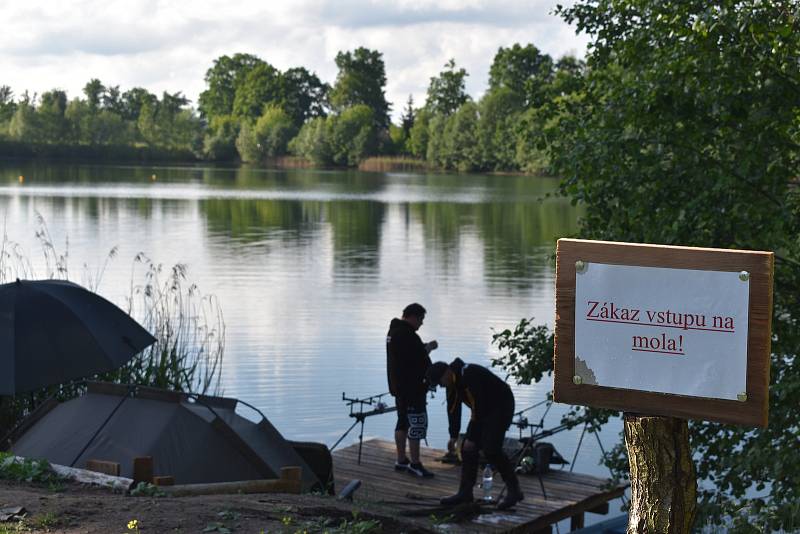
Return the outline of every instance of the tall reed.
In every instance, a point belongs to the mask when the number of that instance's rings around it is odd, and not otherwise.
[[[168,269],[139,252],[133,260],[128,294],[119,306],[126,311],[156,338],[156,342],[117,370],[85,378],[205,394],[221,394],[221,374],[225,344],[225,323],[218,299],[213,295],[204,295],[195,284],[187,281],[187,265],[177,264]],[[37,227],[35,235],[43,257],[43,273],[39,273],[21,245],[10,239],[4,228],[0,251],[0,284],[18,279],[70,279],[69,256],[69,243],[67,238],[62,253],[55,245],[43,217],[37,213]],[[11,397],[0,398],[0,437],[51,395],[62,401],[78,395],[84,390],[83,381],[74,381]],[[101,266],[93,270],[85,263],[80,273],[80,284],[96,292],[108,265],[119,253],[115,246],[110,250]]]

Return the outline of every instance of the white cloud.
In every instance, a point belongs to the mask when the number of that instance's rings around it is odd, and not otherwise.
[[[485,91],[489,67],[498,47],[530,42],[556,58],[567,53],[583,55],[587,40],[551,13],[557,0],[541,0],[494,2],[478,0],[319,0],[230,2],[226,1],[150,0],[146,1],[74,0],[57,2],[0,0],[4,31],[0,35],[0,85],[10,85],[18,95],[25,89],[39,93],[57,87],[67,90],[70,96],[77,96],[89,78],[98,78],[108,85],[119,85],[124,89],[140,85],[154,92],[182,91],[194,102],[204,87],[203,75],[219,55],[240,52],[254,53],[280,69],[303,65],[331,83],[336,77],[335,55],[339,51],[364,46],[382,51],[386,65],[388,98],[397,117],[410,93],[421,104],[429,81],[451,57],[469,72],[467,90],[476,98]]]

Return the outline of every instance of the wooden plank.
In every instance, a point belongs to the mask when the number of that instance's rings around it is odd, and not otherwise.
[[[91,459],[86,461],[85,469],[95,472],[115,476],[120,476],[121,468],[120,464],[116,462]]]
[[[437,472],[435,466],[428,466],[436,475],[433,479],[418,479],[406,474],[384,469],[376,471],[374,475],[370,475],[367,471],[372,471],[373,466],[366,466],[362,463],[362,468],[352,465],[343,464],[335,460],[334,472],[340,475],[344,475],[348,478],[360,478],[366,485],[371,481],[382,484],[390,477],[393,485],[408,490],[418,490],[422,488],[437,490],[443,495],[453,493],[457,487],[460,475],[460,470],[452,470],[452,474]],[[596,492],[593,489],[580,482],[572,484],[549,480],[546,474],[543,479],[548,497],[551,501],[563,498],[573,500],[577,496],[589,496]],[[520,480],[526,496],[530,498],[541,498],[541,492],[538,478],[522,476]],[[502,489],[502,481],[498,481],[498,487]]]
[[[159,488],[169,495],[176,496],[228,494],[275,493],[289,493],[300,494],[300,481],[288,481],[280,479],[270,479],[268,480],[257,480],[230,482],[224,482],[201,484],[190,484],[167,486]]]
[[[0,451],[8,451],[12,445],[36,423],[56,407],[60,404],[54,397],[49,397],[31,412],[28,416],[23,419],[4,436],[0,433]]]
[[[552,512],[546,515],[543,515],[531,522],[531,528],[537,528],[540,526],[549,525],[595,507],[604,502],[607,502],[621,496],[626,489],[621,487],[599,494],[592,497]]]
[[[422,447],[421,459],[436,476],[426,479],[413,477],[406,473],[394,471],[395,452],[393,442],[374,439],[363,442],[362,463],[357,465],[358,449],[357,444],[333,452],[334,472],[337,484],[342,486],[354,478],[362,481],[361,487],[356,493],[356,499],[372,502],[384,507],[398,515],[414,511],[437,508],[439,498],[453,493],[459,485],[460,467],[435,461],[444,451]],[[541,517],[554,517],[559,514],[566,518],[587,512],[589,506],[596,508],[606,501],[598,501],[597,496],[609,494],[604,488],[606,479],[559,470],[554,470],[542,476],[549,499],[544,499],[539,486],[538,477],[524,476],[519,479],[526,499],[517,505],[514,512],[506,512],[482,516],[471,522],[461,523],[448,528],[454,532],[493,531],[548,532],[550,523],[539,522],[533,529],[531,525]],[[503,486],[498,482],[493,493],[496,498]],[[618,488],[619,492],[623,492],[625,488]]]
[[[577,496],[589,496],[601,490],[608,480],[583,475],[579,475],[558,471],[553,471],[543,476],[543,480],[550,499],[566,494],[574,499]],[[373,451],[370,447],[364,450],[362,466],[357,466],[353,460],[351,467],[355,471],[346,473],[349,476],[369,481],[370,477],[367,473],[375,471],[377,479],[381,481],[388,476],[397,477],[401,484],[406,485],[406,481],[413,484],[421,484],[420,479],[416,479],[389,469],[388,465],[393,465],[386,461],[378,460],[373,464]],[[440,484],[443,479],[448,486],[445,490],[450,491],[457,485],[461,470],[450,464],[433,463],[428,466],[437,476],[432,479],[428,479],[423,483],[427,486],[442,489]],[[522,476],[521,481],[526,495],[540,494],[538,479],[534,477],[528,477]],[[344,466],[343,461],[349,455],[350,450],[343,453],[338,451],[334,453],[335,473],[341,473]]]
[[[591,513],[602,515],[607,515],[609,512],[609,504],[610,503],[606,502],[602,504],[588,510],[587,511]]]
[[[554,398],[557,402],[595,406],[624,411],[630,411],[683,418],[701,419],[752,426],[766,426],[768,419],[769,356],[771,338],[772,296],[774,255],[770,252],[740,251],[564,239],[559,239],[556,257],[556,312]],[[747,370],[747,401],[738,401],[684,396],[573,383],[574,369],[575,284],[576,280],[575,264],[577,260],[607,264],[735,272],[745,270],[750,273],[750,295],[748,319]]]
[[[149,456],[144,457],[135,457],[133,460],[133,479],[136,484],[142,482],[151,483],[152,481],[154,469],[153,468],[153,458]]]
[[[390,476],[393,484],[406,489],[410,486],[430,488],[451,493],[456,490],[460,476],[460,472],[446,473],[437,472],[434,467],[428,467],[437,475],[432,479],[419,479],[403,473],[398,473],[394,471],[378,470],[372,475],[368,474],[364,468],[340,463],[335,461],[334,473],[345,474],[351,478],[359,478],[366,483],[372,480],[378,483],[384,483]],[[588,497],[601,490],[601,484],[591,487],[579,481],[568,482],[563,480],[554,480],[545,475],[543,480],[549,500],[560,499],[574,500],[576,498]],[[532,498],[536,497],[541,498],[541,491],[538,478],[523,476],[520,481],[526,496]],[[501,479],[498,483],[498,487],[502,487]],[[372,466],[367,466],[367,470],[372,470]]]
[[[364,476],[356,470],[349,469],[345,471],[340,467],[334,467],[347,481],[351,478],[359,478],[362,482],[362,487],[358,491],[359,498],[366,500],[386,500],[394,503],[407,501],[407,506],[420,506],[424,504],[430,506],[438,505],[438,499],[446,495],[452,494],[457,487],[457,479],[453,479],[449,484],[434,486],[429,479],[418,484],[408,484],[402,480],[403,475],[399,474],[391,479],[378,476]],[[532,499],[526,497],[526,501],[522,502],[521,508],[529,509],[532,514],[535,510],[537,514],[550,512],[559,506],[553,501],[549,502],[541,501],[537,507]],[[418,495],[427,499],[424,503],[406,498],[407,493]],[[494,494],[499,494],[499,488]]]

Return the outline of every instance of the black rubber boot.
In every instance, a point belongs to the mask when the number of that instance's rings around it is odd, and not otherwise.
[[[462,456],[461,475],[459,489],[456,494],[440,499],[440,503],[445,506],[453,506],[466,503],[470,503],[474,501],[473,488],[477,480],[478,462],[478,456],[477,451],[472,454],[462,452]]]
[[[505,510],[511,508],[517,503],[523,500],[524,496],[521,490],[519,480],[514,470],[513,466],[505,455],[497,462],[497,467],[506,486],[506,494],[504,498],[497,506],[497,510]]]

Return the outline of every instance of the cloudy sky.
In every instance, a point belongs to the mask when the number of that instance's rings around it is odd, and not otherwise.
[[[584,56],[586,40],[551,12],[558,0],[280,0],[241,1],[193,0],[64,0],[58,1],[0,0],[0,85],[10,85],[17,96],[25,89],[39,93],[56,87],[66,90],[70,97],[77,96],[88,79],[98,77],[105,85],[120,85],[122,90],[138,85],[157,93],[183,91],[194,103],[204,87],[204,73],[219,55],[241,52],[253,53],[280,69],[303,65],[331,84],[336,76],[335,56],[338,51],[364,46],[383,52],[387,74],[387,99],[394,104],[394,116],[399,114],[409,93],[421,104],[428,82],[450,57],[469,72],[467,91],[476,98],[485,90],[489,66],[498,47],[530,42],[556,58],[568,53]]]

